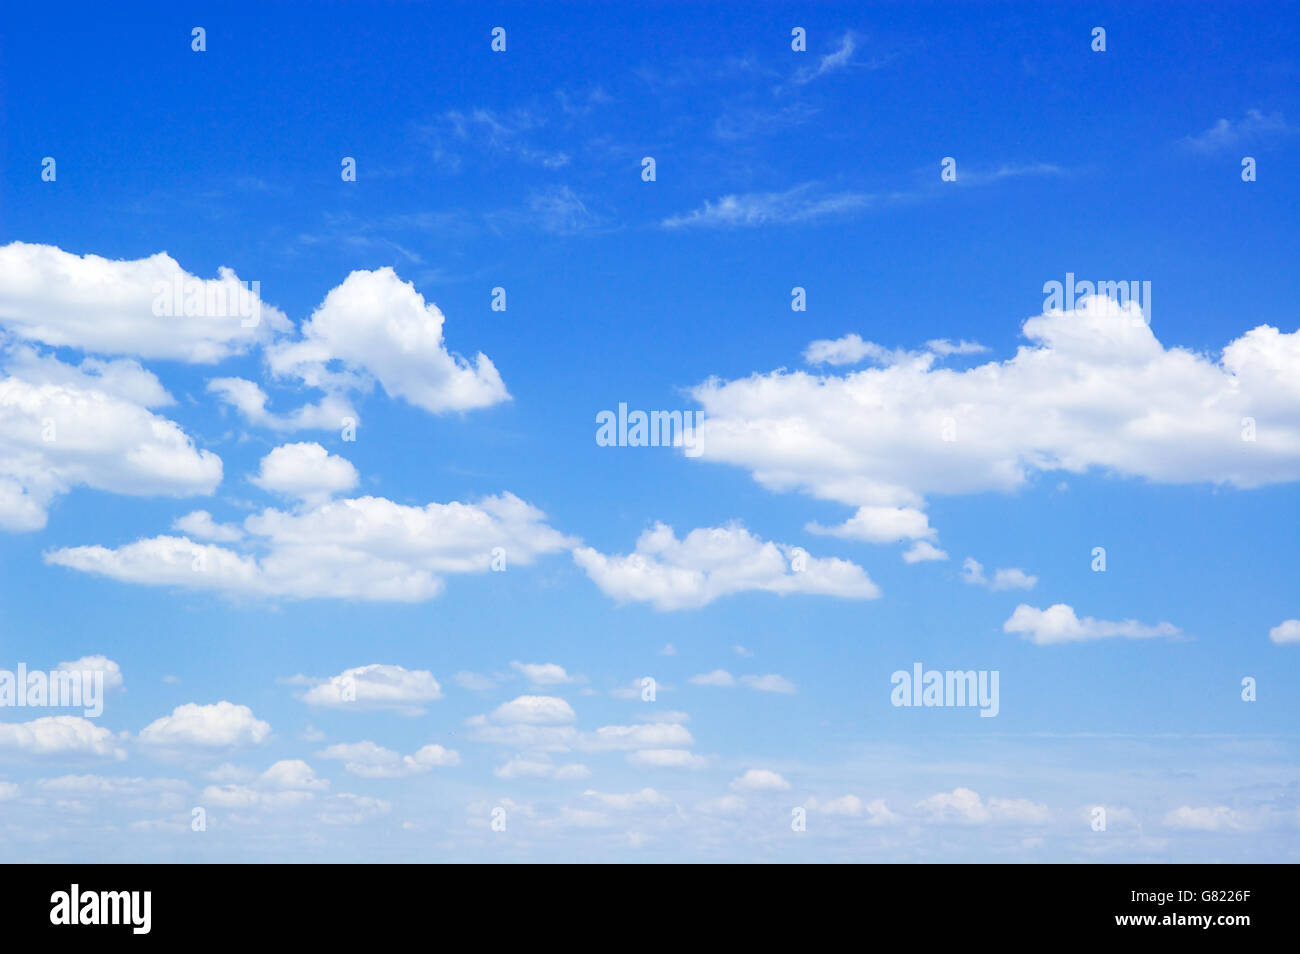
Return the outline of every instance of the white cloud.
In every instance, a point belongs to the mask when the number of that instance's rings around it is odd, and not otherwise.
[[[172,528],[192,537],[213,542],[236,542],[243,538],[243,533],[237,526],[217,523],[207,510],[198,510],[182,516],[173,521]]]
[[[809,797],[804,804],[811,811],[816,811],[824,814],[851,817],[866,816],[866,824],[874,826],[881,826],[895,824],[901,821],[900,817],[890,810],[883,798],[866,802],[851,793],[837,798],[820,800],[815,797]]]
[[[982,824],[990,822],[1002,822],[1032,824],[1043,824],[1049,819],[1049,813],[1046,806],[1024,799],[990,798],[986,804],[978,794],[969,788],[959,787],[948,793],[940,793],[919,801],[916,808],[936,821],[956,821],[969,824]]]
[[[631,752],[627,757],[628,762],[639,767],[654,768],[678,768],[695,769],[702,768],[708,763],[705,758],[682,749],[649,749]]]
[[[156,382],[146,371],[121,371],[92,374],[48,359],[29,379],[23,371],[0,372],[0,530],[29,531],[44,528],[52,501],[79,486],[127,495],[185,496],[212,493],[222,479],[222,462],[216,454],[198,448],[177,424],[154,413],[138,401],[143,385],[125,386],[121,378],[144,375]],[[63,370],[58,376],[48,372],[53,363]]]
[[[927,515],[923,511],[910,507],[862,506],[845,523],[832,527],[824,527],[816,523],[810,523],[805,527],[809,532],[874,543],[884,544],[907,540],[923,540],[934,536],[935,530],[929,526]]]
[[[513,661],[510,666],[521,674],[531,683],[537,686],[549,686],[585,682],[585,678],[580,676],[570,676],[563,667],[553,663],[539,663],[535,664]]]
[[[61,671],[80,672],[102,672],[104,689],[111,690],[122,688],[123,680],[119,664],[103,655],[83,656],[76,660],[58,663],[56,668]]]
[[[261,460],[258,474],[249,480],[264,490],[300,499],[309,504],[319,504],[338,493],[353,489],[359,483],[359,475],[351,462],[339,456],[331,454],[322,446],[311,441],[277,446]]]
[[[1272,642],[1278,645],[1300,643],[1300,619],[1287,619],[1269,630],[1269,637]]]
[[[986,577],[982,564],[968,556],[963,562],[961,574],[963,581],[969,584],[985,586],[994,591],[1000,591],[1010,589],[1031,589],[1038,583],[1038,577],[1027,574],[1020,568],[1004,568],[996,570],[992,579]]]
[[[1213,153],[1237,147],[1249,142],[1255,142],[1269,135],[1290,133],[1295,131],[1284,119],[1280,113],[1268,115],[1257,109],[1249,109],[1241,119],[1234,121],[1223,118],[1218,119],[1212,126],[1196,136],[1186,137],[1182,142],[1189,148],[1204,153]]]
[[[759,691],[783,693],[794,693],[797,689],[791,681],[777,674],[755,675],[745,675],[737,678],[725,670],[719,669],[706,673],[693,676],[687,680],[693,685],[726,688],[740,685]]]
[[[442,698],[442,688],[431,672],[424,670],[409,670],[397,665],[375,663],[349,669],[313,686],[301,696],[301,700],[309,705],[360,711],[382,709],[394,710],[407,715],[419,715],[425,712],[425,704]]]
[[[513,700],[499,705],[488,717],[494,722],[501,724],[551,725],[570,723],[576,719],[576,714],[568,702],[557,696],[521,695]]]
[[[1229,831],[1243,831],[1250,827],[1249,820],[1242,812],[1223,805],[1203,807],[1182,806],[1171,811],[1164,816],[1164,823],[1168,826],[1174,828],[1212,832]]]
[[[373,379],[391,396],[434,413],[486,407],[510,399],[498,371],[488,357],[480,352],[472,363],[447,350],[443,337],[444,315],[433,303],[428,303],[410,282],[403,282],[390,267],[372,271],[354,271],[332,291],[300,329],[301,339],[272,345],[267,350],[269,365],[276,376],[298,378],[308,386],[333,392],[367,387]],[[334,362],[343,365],[341,370],[330,369]]]
[[[732,687],[737,683],[733,675],[725,670],[717,669],[708,673],[700,674],[690,677],[687,681],[694,685],[717,687]]]
[[[544,523],[545,514],[509,493],[470,504],[454,503],[407,506],[377,497],[333,500],[296,513],[269,509],[245,519],[247,553],[169,535],[149,538],[119,547],[83,546],[59,549],[44,555],[49,563],[133,583],[173,586],[270,597],[355,599],[373,601],[420,602],[437,596],[444,586],[440,573],[486,572],[491,565],[494,548],[500,547],[512,565],[530,565],[537,556],[566,549],[574,542]]]
[[[796,73],[793,81],[799,85],[803,85],[829,73],[844,69],[852,62],[852,57],[856,46],[855,35],[851,32],[846,32],[841,39],[840,44],[835,50],[820,57],[815,67],[806,67]]]
[[[503,765],[494,770],[494,776],[505,779],[522,778],[548,778],[562,781],[590,777],[590,771],[585,765],[574,763],[562,765],[555,765],[545,756],[527,758],[520,756],[511,759]]]
[[[782,676],[775,674],[766,674],[764,675],[745,675],[740,678],[740,683],[746,687],[758,691],[791,694],[797,691],[794,683]]]
[[[341,743],[330,746],[319,753],[319,757],[342,762],[346,771],[359,777],[375,779],[404,777],[429,771],[435,767],[450,767],[460,764],[460,753],[435,744],[425,745],[413,754],[405,756],[366,740],[355,743]]]
[[[309,764],[301,760],[281,760],[271,765],[262,775],[259,780],[260,784],[267,788],[279,791],[299,790],[308,791],[328,789],[329,781],[318,778]]]
[[[96,255],[79,256],[52,246],[14,242],[0,248],[0,327],[23,340],[105,354],[209,363],[245,352],[291,326],[284,314],[246,291],[249,314],[258,317],[244,319],[229,302],[238,303],[238,275],[223,266],[217,279],[198,280],[164,252],[139,260],[109,260]],[[156,286],[174,287],[179,281],[184,293],[173,309],[181,314],[155,314]],[[186,306],[199,302],[201,296],[191,293],[202,280],[202,314],[185,314]],[[218,299],[228,304],[223,308],[214,308]]]
[[[642,533],[632,554],[607,556],[584,546],[573,551],[575,560],[604,593],[621,601],[645,601],[660,610],[699,608],[723,596],[755,590],[780,594],[803,593],[872,600],[880,595],[879,589],[860,566],[837,558],[813,558],[794,547],[763,541],[740,526],[695,529],[679,541],[670,527],[658,522],[653,528]]]
[[[909,564],[921,562],[940,561],[948,559],[948,553],[926,541],[922,540],[917,542],[903,554],[903,560]]]
[[[1080,620],[1071,606],[1058,603],[1044,610],[1024,604],[1019,604],[1003,626],[1004,633],[1022,633],[1027,640],[1039,645],[1048,645],[1078,641],[1117,637],[1126,638],[1176,637],[1182,631],[1168,622],[1161,622],[1153,626],[1130,620],[1115,622],[1086,617]]]
[[[272,731],[269,724],[256,718],[249,707],[221,701],[213,705],[185,704],[174,709],[171,715],[162,717],[149,724],[140,732],[139,741],[145,745],[168,749],[218,749],[260,744],[266,741]]]
[[[388,801],[368,796],[362,796],[350,793],[339,793],[328,802],[326,808],[315,817],[326,824],[347,825],[358,825],[391,811],[392,804]]]
[[[1022,330],[1030,342],[1010,358],[959,371],[934,367],[935,355],[921,353],[885,367],[822,375],[781,370],[732,381],[709,380],[692,390],[705,415],[698,434],[699,458],[745,466],[763,486],[776,491],[799,490],[851,506],[921,507],[927,495],[1015,491],[1043,472],[1082,473],[1095,468],[1166,483],[1208,482],[1246,488],[1300,479],[1300,331],[1286,334],[1264,324],[1230,343],[1217,359],[1159,343],[1136,304],[1121,305],[1103,296],[1086,298],[1078,311],[1049,312],[1026,321]],[[1244,417],[1258,420],[1256,441],[1242,440]]]
[[[782,776],[775,772],[764,769],[749,769],[741,776],[733,780],[730,784],[732,789],[738,791],[767,791],[788,790],[791,786]]]
[[[606,807],[622,811],[649,808],[663,807],[671,804],[671,800],[648,786],[638,791],[626,793],[604,793],[594,790],[586,790],[583,796],[599,802]]]
[[[303,405],[289,414],[276,414],[267,408],[269,397],[259,385],[249,380],[235,377],[223,377],[210,380],[206,388],[222,402],[233,407],[249,424],[277,431],[320,430],[338,431],[346,420],[359,421],[359,415],[347,399],[337,394],[326,394],[316,403]]]
[[[81,717],[67,716],[42,717],[26,723],[0,723],[0,751],[9,750],[36,756],[89,756],[124,759],[126,754],[117,737],[111,732]]]
[[[662,220],[661,225],[665,229],[755,227],[772,224],[804,223],[830,217],[843,216],[869,207],[877,201],[874,195],[850,192],[822,193],[811,183],[805,183],[783,192],[769,192],[725,195],[714,201],[706,200],[703,205],[689,212],[670,216]]]

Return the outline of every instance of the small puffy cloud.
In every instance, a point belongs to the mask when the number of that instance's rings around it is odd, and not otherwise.
[[[173,521],[172,528],[197,539],[220,543],[236,542],[243,538],[243,533],[237,526],[215,522],[211,514],[205,510],[197,510],[182,516]]]
[[[89,756],[104,758],[124,759],[127,755],[116,735],[82,717],[66,716],[42,717],[26,723],[0,723],[0,752],[13,752],[27,755],[68,757]]]
[[[970,557],[964,559],[961,573],[963,581],[969,584],[984,586],[995,592],[1010,589],[1032,589],[1038,583],[1038,577],[1027,574],[1020,568],[997,569],[991,579],[986,577],[982,564]]]
[[[948,793],[939,793],[918,802],[916,808],[936,821],[956,821],[967,824],[982,824],[992,822],[1039,824],[1046,822],[1050,816],[1046,806],[1024,799],[990,798],[987,803],[975,791],[964,787],[959,787]]]
[[[308,503],[319,503],[339,493],[353,489],[359,483],[359,476],[354,466],[344,458],[329,453],[319,444],[310,441],[277,446],[261,460],[259,473],[249,480],[264,490],[303,500]]]
[[[757,691],[770,692],[789,694],[796,692],[796,687],[791,681],[777,674],[766,674],[764,675],[745,675],[740,678],[741,685]]]
[[[221,701],[213,705],[187,704],[175,708],[171,715],[159,718],[144,728],[139,735],[140,742],[149,746],[168,749],[220,749],[262,744],[272,732],[269,724],[256,718],[249,707]]]
[[[1086,617],[1080,620],[1072,607],[1066,604],[1056,604],[1044,610],[1020,603],[1003,626],[1004,633],[1021,633],[1024,638],[1038,645],[1050,645],[1063,643],[1116,637],[1136,639],[1179,636],[1181,630],[1168,622],[1146,625],[1133,620],[1115,622]]]
[[[569,675],[563,667],[553,663],[525,663],[513,661],[510,666],[535,686],[549,686],[585,682],[584,677]]]
[[[903,560],[909,564],[921,562],[940,561],[947,560],[949,556],[947,552],[933,545],[927,541],[922,540],[917,542],[903,554]]]
[[[460,764],[459,752],[434,744],[424,746],[411,755],[405,756],[367,740],[361,742],[336,744],[328,747],[319,753],[320,757],[342,762],[346,771],[359,777],[376,779],[401,777],[426,772],[436,767],[448,767]]]
[[[594,733],[583,734],[578,741],[579,747],[591,751],[636,750],[682,748],[687,748],[694,744],[694,739],[688,729],[680,723],[656,723],[640,725],[615,725],[599,727]]]
[[[647,768],[667,768],[698,769],[707,766],[707,759],[683,749],[644,749],[628,753],[627,761],[636,766]]]
[[[846,522],[833,527],[825,527],[814,522],[807,525],[806,529],[813,533],[882,544],[908,540],[918,540],[934,537],[935,531],[929,524],[927,515],[923,511],[909,507],[863,506]]]
[[[589,789],[584,792],[584,797],[589,798],[608,808],[623,811],[650,808],[663,807],[671,804],[671,800],[661,794],[652,788],[646,787],[638,791],[626,793],[604,793]]]
[[[608,556],[586,547],[574,549],[574,559],[605,594],[622,601],[648,602],[660,611],[700,608],[723,596],[749,591],[763,591],[785,595],[795,593],[817,594],[853,599],[875,599],[881,591],[860,566],[835,558],[811,558],[799,548],[763,541],[740,526],[695,529],[679,541],[671,528],[659,522],[640,536],[633,554]]]
[[[700,674],[690,677],[687,681],[694,685],[716,687],[733,687],[736,683],[735,677],[726,670],[717,669],[708,673]]]
[[[287,414],[276,414],[268,409],[269,397],[259,385],[249,380],[235,377],[214,378],[208,382],[207,390],[223,403],[232,407],[251,425],[282,432],[309,430],[337,431],[346,419],[359,420],[359,416],[349,401],[339,394],[326,394],[318,402],[304,405]]]
[[[104,690],[112,690],[122,688],[123,680],[119,664],[103,655],[84,656],[76,660],[61,662],[56,667],[59,671],[78,672],[103,672]]]
[[[489,719],[498,724],[550,725],[573,723],[577,715],[567,701],[559,697],[534,695],[521,695],[513,700],[501,704],[490,714]]]
[[[300,790],[305,791],[324,790],[329,784],[327,780],[319,779],[309,764],[301,760],[281,760],[271,765],[261,776],[259,780],[260,784],[269,789],[280,791]]]
[[[301,325],[299,340],[278,343],[266,349],[270,366],[275,376],[297,378],[308,386],[334,392],[368,387],[376,380],[389,395],[434,413],[484,408],[510,399],[493,361],[480,352],[471,362],[448,350],[444,340],[444,315],[433,303],[427,303],[410,282],[403,282],[390,267],[370,271],[353,271],[340,285],[330,291],[311,317]]]
[[[1288,619],[1271,628],[1269,632],[1269,637],[1272,642],[1279,645],[1300,643],[1300,619]]]
[[[730,783],[730,787],[736,791],[771,791],[788,790],[791,786],[783,777],[774,771],[763,769],[750,769]]]
[[[711,687],[728,688],[739,685],[758,691],[785,693],[792,693],[796,691],[795,685],[789,680],[777,674],[755,675],[745,675],[737,678],[725,670],[720,669],[690,677],[687,681],[694,685]]]
[[[516,757],[494,770],[494,775],[499,778],[507,779],[520,778],[546,778],[563,781],[584,778],[590,776],[590,770],[584,765],[575,763],[562,765],[556,765],[543,755],[535,757]]]
[[[851,817],[865,817],[866,824],[874,826],[892,825],[901,821],[901,817],[891,811],[883,799],[877,799],[867,802],[852,794],[824,800],[809,796],[804,805],[811,811],[816,811],[824,814]]]
[[[423,670],[409,670],[399,665],[371,664],[352,668],[315,685],[302,694],[301,700],[309,705],[343,709],[364,710],[387,709],[410,715],[419,715],[425,712],[425,705],[442,697],[442,688],[431,672]]]

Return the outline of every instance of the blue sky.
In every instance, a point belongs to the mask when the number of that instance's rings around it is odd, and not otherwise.
[[[80,662],[109,674],[103,715],[0,707],[0,850],[10,860],[1295,861],[1300,817],[1296,496],[1300,467],[1294,158],[1300,138],[1294,8],[966,5],[473,5],[260,3],[105,14],[90,7],[12,13],[0,47],[0,438],[1,670]],[[924,669],[999,672],[999,711],[891,705],[892,673]],[[157,278],[215,282],[222,268],[259,287],[260,321],[153,313]],[[595,415],[619,407],[703,412],[700,449],[599,446]],[[1150,313],[1100,297],[1048,312],[1044,284],[1077,280],[1150,282]]]

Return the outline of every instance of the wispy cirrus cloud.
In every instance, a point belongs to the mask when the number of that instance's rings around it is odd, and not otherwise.
[[[1268,136],[1294,133],[1296,128],[1288,124],[1280,112],[1268,115],[1257,109],[1249,109],[1241,119],[1235,120],[1220,118],[1210,127],[1199,134],[1185,137],[1181,142],[1184,147],[1197,152],[1209,154],[1256,142]]]

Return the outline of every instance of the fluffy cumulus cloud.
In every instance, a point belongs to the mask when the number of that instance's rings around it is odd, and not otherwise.
[[[28,755],[62,757],[88,756],[102,758],[124,759],[126,755],[119,738],[109,731],[82,717],[66,716],[41,717],[26,723],[0,723],[0,751]]]
[[[58,663],[56,669],[62,671],[85,673],[102,673],[104,690],[112,690],[122,688],[123,680],[119,664],[103,655],[93,655]]]
[[[855,795],[850,794],[825,800],[810,796],[804,803],[806,808],[823,814],[859,818],[865,818],[867,824],[877,826],[895,824],[901,820],[899,816],[890,810],[883,799],[877,799],[867,802]]]
[[[855,507],[920,507],[927,495],[1014,491],[1045,472],[1082,473],[1092,468],[1169,483],[1209,482],[1245,488],[1300,479],[1300,335],[1261,324],[1228,344],[1217,357],[1162,345],[1136,305],[1098,296],[1084,299],[1077,311],[1049,311],[1023,323],[1027,343],[1011,358],[958,371],[936,366],[934,351],[906,354],[882,366],[833,375],[781,370],[732,381],[710,380],[692,390],[706,416],[697,436],[701,459],[731,463],[749,469],[760,483],[773,490],[797,490]],[[1255,420],[1254,440],[1242,437],[1246,417]]]
[[[1270,640],[1276,644],[1300,644],[1300,619],[1288,619],[1271,628],[1269,632]]]
[[[588,547],[574,549],[574,560],[606,594],[618,600],[648,602],[660,611],[699,608],[721,597],[747,591],[764,591],[783,595],[795,593],[826,595],[854,599],[871,599],[880,596],[880,590],[859,565],[835,558],[812,558],[798,548],[762,540],[740,526],[693,529],[684,539],[677,539],[671,527],[659,523],[641,535],[632,554],[608,556]]]
[[[212,705],[188,704],[179,706],[168,716],[161,717],[148,725],[140,732],[139,739],[143,744],[161,749],[214,750],[262,744],[270,736],[271,728],[269,724],[256,718],[249,707],[222,701]]]
[[[975,585],[984,586],[994,591],[1013,589],[1033,589],[1039,579],[1019,568],[1001,568],[996,570],[991,578],[985,574],[983,565],[969,556],[963,562],[961,574],[964,582]]]
[[[0,248],[0,326],[16,338],[55,347],[68,347],[94,353],[208,363],[246,352],[292,326],[282,312],[266,304],[228,268],[219,269],[218,279],[198,279],[164,252],[140,260],[112,260],[91,254],[80,256],[52,246],[15,242]]]
[[[319,444],[311,441],[277,446],[261,460],[258,474],[249,479],[263,490],[299,499],[308,503],[319,503],[337,494],[355,488],[360,478],[354,466],[344,458],[329,453]]]
[[[425,712],[425,705],[442,697],[441,686],[430,671],[422,670],[409,670],[399,665],[371,664],[348,669],[338,675],[315,683],[301,695],[301,700],[309,705],[357,711],[387,709],[410,715],[419,715]],[[313,682],[300,677],[294,681]]]
[[[84,361],[77,367],[22,349],[4,352],[0,381],[0,530],[29,531],[44,528],[51,503],[77,486],[130,495],[186,496],[212,493],[222,480],[222,462],[216,454],[199,448],[180,426],[150,409],[172,401],[154,376],[133,361]]]
[[[790,789],[790,783],[776,772],[765,769],[750,769],[731,782],[731,789],[738,791],[781,791]]]
[[[374,497],[332,500],[292,512],[268,509],[247,518],[242,526],[247,536],[243,551],[175,536],[148,538],[118,547],[82,546],[59,549],[45,555],[46,562],[127,582],[213,590],[241,594],[295,598],[339,598],[381,601],[418,602],[434,598],[443,588],[442,574],[488,571],[495,551],[511,565],[529,565],[540,555],[567,549],[574,542],[545,523],[545,514],[508,492],[472,504],[456,502],[413,507]]]
[[[436,767],[448,767],[460,764],[459,753],[436,744],[425,745],[412,754],[405,756],[367,740],[355,743],[336,744],[328,747],[320,753],[320,757],[341,762],[348,773],[365,778],[395,778],[427,772]]]
[[[1178,636],[1181,632],[1179,628],[1168,622],[1160,622],[1154,625],[1143,624],[1134,620],[1110,621],[1086,617],[1079,619],[1073,608],[1066,604],[1054,604],[1045,610],[1020,603],[1003,626],[1004,632],[1021,634],[1024,638],[1038,645],[1046,645],[1117,637],[1135,639]]]
[[[490,406],[510,398],[493,361],[480,352],[471,362],[447,350],[443,333],[445,317],[435,305],[427,303],[411,283],[402,281],[390,267],[374,271],[355,271],[333,290],[300,329],[300,339],[273,344],[267,351],[270,368],[277,377],[297,379],[309,386],[333,392],[365,388],[376,380],[389,395],[431,412],[460,411]]]

